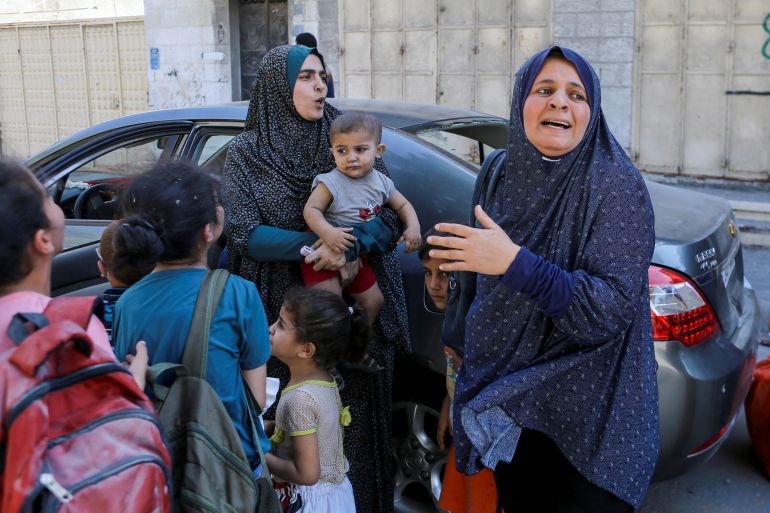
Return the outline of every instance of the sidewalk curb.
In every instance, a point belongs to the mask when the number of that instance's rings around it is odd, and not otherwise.
[[[744,230],[740,230],[740,238],[742,246],[747,247],[747,246],[760,247],[770,247],[770,232],[764,233],[748,232]]]
[[[749,246],[770,247],[770,203],[738,200],[729,200],[739,226],[741,243],[745,246]]]
[[[735,213],[736,218],[763,221],[770,221],[770,203],[760,202],[755,202],[736,200],[731,200],[730,203]]]

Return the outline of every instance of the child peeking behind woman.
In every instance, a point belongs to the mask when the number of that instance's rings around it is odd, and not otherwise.
[[[98,259],[97,264],[101,276],[109,281],[110,287],[103,293],[104,313],[103,322],[110,340],[112,340],[112,324],[115,307],[118,300],[127,289],[152,271],[158,259],[144,253],[136,255],[132,254],[126,249],[122,238],[117,243],[119,247],[115,247],[115,233],[122,228],[122,220],[117,220],[110,223],[103,231],[96,252]]]
[[[283,389],[276,413],[275,432],[271,440],[274,444],[274,451],[267,455],[267,460],[286,511],[310,513],[355,513],[355,505],[352,487],[346,475],[348,462],[343,453],[343,427],[350,423],[351,417],[348,409],[342,407],[336,381],[329,372],[339,363],[345,361],[358,361],[366,352],[371,338],[368,320],[365,311],[359,307],[349,308],[337,294],[320,289],[293,288],[287,292],[278,319],[270,328],[271,354],[287,365],[291,374],[289,384]]]

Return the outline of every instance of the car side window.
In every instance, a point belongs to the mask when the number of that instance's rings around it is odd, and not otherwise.
[[[480,167],[482,154],[480,150],[480,145],[479,141],[443,130],[433,129],[419,132],[416,135],[422,139],[463,160],[473,165],[477,168]]]
[[[486,155],[498,148],[506,147],[508,124],[498,122],[492,123],[479,123],[455,124],[448,127],[440,126],[432,126],[419,129],[414,132],[417,137],[479,169]]]
[[[193,161],[206,171],[220,176],[227,156],[227,147],[237,133],[219,134],[214,133],[206,136],[204,140],[199,145],[199,150],[196,150]]]
[[[68,218],[108,220],[114,219],[120,194],[133,177],[147,170],[161,160],[170,157],[179,138],[179,134],[170,134],[132,142],[103,153],[81,165],[67,176],[63,185],[57,185],[61,193],[58,203]]]

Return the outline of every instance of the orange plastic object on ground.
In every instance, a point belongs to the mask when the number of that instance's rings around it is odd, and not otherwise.
[[[759,457],[769,477],[770,475],[770,356],[767,359],[758,363],[753,373],[754,379],[745,402],[745,407],[748,429],[754,450]]]
[[[454,444],[449,451],[441,495],[438,506],[451,513],[495,513],[497,509],[498,495],[493,473],[490,469],[485,469],[475,475],[467,476],[457,470],[454,463],[455,457]]]

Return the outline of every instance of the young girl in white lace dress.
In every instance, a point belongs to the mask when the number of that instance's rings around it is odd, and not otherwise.
[[[276,414],[274,435],[271,439],[275,448],[266,458],[285,511],[309,513],[356,513],[352,487],[346,475],[348,462],[343,453],[343,427],[350,423],[352,413],[342,406],[336,382],[330,373],[341,361],[358,361],[366,353],[371,337],[366,313],[359,307],[349,308],[337,294],[319,289],[294,288],[286,294],[278,319],[270,328],[271,353],[289,367],[291,378],[281,395]]]

